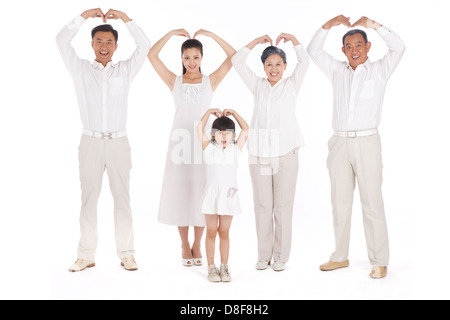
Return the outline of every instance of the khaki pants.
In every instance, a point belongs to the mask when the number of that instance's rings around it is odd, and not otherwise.
[[[299,165],[298,158],[298,150],[296,149],[283,156],[275,158],[265,158],[249,156],[249,163],[250,171],[253,187],[254,205],[258,243],[258,251],[259,261],[268,260],[272,260],[282,262],[288,262],[291,250],[292,234],[292,219]]]
[[[357,178],[363,214],[363,218],[366,241],[370,263],[374,266],[388,266],[389,260],[389,245],[382,193],[382,161],[380,136],[377,134],[372,136],[352,138],[339,137],[333,136],[328,142],[329,154],[327,162],[331,183],[331,193],[333,212],[336,249],[332,256],[330,261],[339,262],[348,260],[350,236],[353,196],[355,185],[355,177]]]
[[[81,237],[78,248],[78,257],[84,259],[94,261],[98,241],[97,224],[97,205],[101,190],[104,171],[107,171],[111,190],[114,201],[114,212],[115,232],[117,253],[120,259],[134,254],[134,239],[132,227],[132,214],[130,205],[129,184],[131,165],[131,152],[127,137],[107,140],[82,135],[79,151],[79,164],[82,195],[82,205],[80,217]]]

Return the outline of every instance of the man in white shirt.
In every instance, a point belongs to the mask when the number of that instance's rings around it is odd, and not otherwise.
[[[117,253],[124,268],[129,271],[138,270],[134,257],[134,241],[129,191],[129,183],[131,167],[131,157],[130,148],[126,134],[126,125],[128,102],[128,94],[130,83],[144,63],[151,45],[143,31],[123,12],[112,10],[105,14],[99,9],[91,9],[78,16],[61,30],[56,39],[62,58],[72,77],[77,95],[83,127],[83,133],[79,149],[80,177],[82,193],[82,205],[80,217],[81,237],[78,248],[78,259],[68,270],[73,272],[82,271],[95,265],[95,256],[98,239],[97,232],[97,204],[101,189],[104,171],[107,170],[114,204],[115,229]],[[80,27],[89,18],[102,18],[104,23],[109,19],[121,19],[126,25],[137,46],[136,50],[129,60],[112,63],[113,55],[117,48],[118,33],[109,24],[100,25],[92,30],[92,45],[96,58],[93,63],[79,58],[71,44]]]
[[[362,18],[352,25],[344,15],[330,20],[317,31],[308,48],[308,52],[311,58],[332,82],[334,95],[333,126],[335,133],[329,142],[328,170],[330,174],[336,248],[329,262],[320,266],[321,271],[330,271],[349,266],[348,257],[353,196],[355,185],[355,177],[357,177],[363,211],[365,232],[369,258],[372,268],[371,277],[379,279],[385,277],[389,260],[389,244],[382,193],[382,162],[380,137],[377,130],[379,124],[386,83],[399,63],[405,50],[404,43],[395,33],[378,23],[365,17]],[[376,30],[389,47],[389,51],[383,59],[373,62],[368,57],[371,45],[364,30],[353,30],[344,35],[342,52],[346,55],[348,62],[338,61],[324,51],[323,47],[330,29],[341,24],[350,27],[360,26]]]

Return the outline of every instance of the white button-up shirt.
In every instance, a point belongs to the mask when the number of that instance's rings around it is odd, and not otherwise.
[[[79,58],[71,44],[79,29],[86,20],[79,16],[61,30],[56,39],[57,44],[63,59],[73,79],[78,100],[82,122],[84,129],[96,132],[118,132],[126,130],[126,125],[128,105],[128,95],[130,83],[146,60],[151,44],[147,37],[133,20],[125,24],[135,40],[138,47],[130,59],[116,63],[110,62],[105,68],[101,63],[88,61]]]
[[[307,49],[311,58],[332,82],[333,88],[334,105],[332,123],[333,129],[337,131],[354,131],[374,129],[380,125],[382,106],[387,82],[391,75],[398,65],[402,57],[405,50],[405,46],[401,39],[392,31],[384,27],[379,27],[377,32],[387,44],[389,51],[382,59],[372,63],[369,58],[364,64],[358,66],[354,71],[347,61],[345,62],[336,60],[322,49],[329,31],[321,28],[316,33]]]
[[[295,46],[298,63],[293,73],[290,77],[281,79],[272,87],[268,79],[259,77],[249,68],[245,62],[251,50],[245,47],[240,50],[233,56],[232,61],[234,67],[242,79],[254,96],[254,111],[248,138],[248,150],[251,155],[261,157],[276,157],[284,155],[296,148],[304,146],[303,137],[296,116],[297,97],[305,76],[309,63],[309,58],[306,51],[302,45]]]

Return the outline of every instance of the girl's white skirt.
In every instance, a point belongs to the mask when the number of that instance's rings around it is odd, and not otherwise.
[[[202,214],[232,215],[231,216],[240,214],[241,210],[238,189],[234,187],[226,187],[210,186],[206,186],[203,196],[202,201]]]

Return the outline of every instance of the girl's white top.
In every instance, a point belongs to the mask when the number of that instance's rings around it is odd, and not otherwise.
[[[301,87],[307,70],[309,65],[309,56],[301,44],[295,47],[298,63],[291,76],[280,80],[272,87],[267,78],[263,78],[256,75],[246,64],[246,60],[251,50],[245,47],[238,51],[232,58],[232,62],[235,69],[254,96],[254,110],[248,140],[248,147],[250,155],[261,157],[277,157],[282,156],[296,148],[304,146],[302,134],[296,118],[297,104],[297,97]]]
[[[207,183],[204,191],[202,203],[202,213],[207,214],[230,215],[241,214],[239,195],[237,185],[237,174],[238,164],[241,153],[241,151],[237,145],[233,143],[226,148],[210,143],[204,151],[203,156],[204,162],[206,166],[207,176]]]
[[[201,201],[206,182],[206,173],[202,158],[202,147],[197,137],[196,128],[199,121],[209,108],[214,94],[208,76],[203,76],[202,83],[198,84],[183,84],[183,76],[178,76],[172,92],[176,108],[169,142],[158,217],[158,222],[176,226],[205,226],[205,221],[201,209]]]

